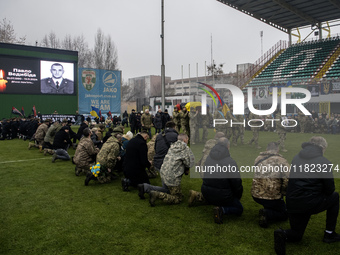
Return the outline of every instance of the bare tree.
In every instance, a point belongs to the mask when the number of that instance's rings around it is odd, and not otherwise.
[[[56,35],[52,30],[49,34],[44,36],[41,42],[41,46],[51,48],[57,48],[55,49],[61,48],[60,42]]]
[[[61,48],[67,50],[74,50],[75,48],[71,35],[66,35],[64,39],[61,43]]]
[[[0,23],[0,42],[7,43],[12,43],[25,44],[26,36],[21,37],[17,38],[15,33],[14,30],[13,26],[9,20],[8,22],[6,18],[4,18]]]
[[[114,70],[118,69],[118,56],[116,47],[112,40],[110,35],[109,35],[105,37],[105,36],[101,29],[98,29],[95,38],[95,44],[93,52],[94,62],[95,68],[101,69]]]
[[[213,65],[208,65],[207,68],[208,75],[210,76],[214,75],[215,79],[218,75],[220,75],[224,74],[223,69],[223,65],[225,64],[219,64],[218,66],[215,64],[211,64]]]

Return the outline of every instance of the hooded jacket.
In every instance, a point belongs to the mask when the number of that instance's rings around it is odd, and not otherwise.
[[[304,213],[309,211],[314,208],[322,202],[324,198],[332,194],[335,190],[333,174],[331,170],[331,162],[323,156],[323,152],[321,147],[311,143],[307,142],[302,144],[302,150],[293,158],[287,190],[287,208],[289,213]],[[324,171],[319,171],[318,168],[320,166]]]
[[[153,163],[155,168],[160,169],[163,163],[164,158],[167,153],[169,149],[171,144],[177,141],[178,134],[176,130],[172,128],[166,128],[162,133],[158,135],[156,139],[154,149],[155,147],[155,154],[153,159]]]
[[[235,198],[241,199],[243,191],[242,181],[237,164],[234,159],[231,158],[229,151],[227,147],[221,144],[216,144],[211,150],[208,157],[205,162],[205,170],[207,170],[207,167],[229,167],[229,169],[233,169],[237,171],[233,172],[231,171],[229,172],[218,171],[212,172],[205,171],[201,191],[205,199],[211,204],[218,206],[222,206],[231,201]]]

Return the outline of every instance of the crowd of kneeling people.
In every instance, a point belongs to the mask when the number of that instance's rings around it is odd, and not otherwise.
[[[151,138],[149,133],[143,131],[134,136],[130,131],[124,133],[124,127],[120,126],[109,130],[104,137],[105,126],[100,126],[90,129],[89,124],[85,120],[80,126],[77,133],[73,132],[69,124],[66,120],[61,123],[56,122],[52,124],[47,120],[37,128],[34,136],[35,142],[30,142],[28,148],[36,147],[46,155],[51,154],[53,163],[58,159],[67,160],[71,159],[67,151],[71,145],[76,150],[72,161],[75,165],[75,176],[86,175],[85,186],[89,185],[91,180],[101,183],[106,183],[118,178],[119,172],[123,172],[124,176],[121,181],[123,191],[129,191],[130,187],[138,188],[138,195],[140,199],[145,199],[145,194],[148,194],[149,204],[154,207],[159,199],[168,204],[179,204],[183,198],[181,186],[182,175],[189,173],[189,169],[194,166],[230,166],[238,168],[236,161],[231,157],[229,141],[222,132],[215,133],[215,137],[206,142],[200,160],[195,163],[194,154],[188,145],[189,137],[185,134],[176,131],[174,122],[170,121],[166,123],[164,130]],[[340,241],[340,236],[335,231],[339,209],[339,195],[335,190],[334,180],[331,162],[323,156],[327,146],[327,142],[322,136],[313,136],[309,141],[302,144],[302,149],[293,159],[291,165],[279,152],[279,144],[275,142],[269,142],[266,151],[260,153],[253,164],[261,169],[255,172],[252,183],[251,194],[255,202],[263,206],[259,211],[259,226],[265,228],[272,222],[290,220],[290,229],[278,229],[274,231],[274,247],[277,254],[285,254],[286,242],[301,241],[311,215],[327,211],[326,225],[324,233],[323,242],[330,243]],[[239,171],[227,172],[219,171],[212,173],[200,173],[203,181],[200,191],[189,190],[188,205],[192,206],[202,203],[213,205],[213,213],[214,223],[223,224],[223,215],[232,215],[241,216],[243,212],[241,200],[243,189],[241,176]],[[261,171],[265,168],[269,169],[274,166],[285,166],[300,171]],[[305,167],[326,166],[326,171],[304,171]],[[150,179],[160,175],[162,186],[155,186],[150,184]],[[80,143],[76,144],[78,138]]]

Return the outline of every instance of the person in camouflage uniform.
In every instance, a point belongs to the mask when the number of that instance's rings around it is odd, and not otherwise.
[[[261,122],[259,121],[253,121],[252,120],[251,125],[255,127],[251,127],[251,128],[253,135],[252,139],[247,143],[250,145],[252,145],[253,141],[254,143],[256,148],[258,149],[262,148],[258,145],[259,133],[260,127],[256,127],[261,125]],[[250,113],[249,116],[249,120],[258,119],[263,119],[260,116],[253,113]],[[254,108],[257,109],[257,107]]]
[[[33,147],[39,148],[39,151],[42,152],[42,147],[44,142],[44,138],[47,132],[49,127],[50,121],[51,120],[47,119],[38,127],[35,133],[35,139],[36,143],[29,143],[28,148],[29,150],[32,146]]]
[[[237,120],[235,116],[234,116],[232,112],[233,111],[233,107],[231,104],[229,108],[230,109],[226,114],[226,120],[229,122],[226,125],[226,137],[229,141],[232,136],[233,136],[233,145],[236,146],[237,146],[236,139],[236,134],[238,127],[238,125],[232,125],[231,127],[231,122],[237,122]]]
[[[172,114],[172,119],[176,126],[175,128],[177,132],[178,133],[179,133],[181,128],[181,124],[180,113],[176,105],[174,108],[174,110]]]
[[[186,108],[185,106],[180,113],[180,117],[182,132],[186,134],[190,139],[190,131],[189,122],[190,116],[189,118],[189,113]]]
[[[235,131],[235,135],[233,137],[233,143],[235,143],[237,145],[238,138],[240,138],[242,146],[244,143],[244,137],[245,129],[245,125],[241,124],[238,124]],[[244,117],[244,115],[236,115],[237,122],[240,123],[246,123]]]
[[[94,164],[96,163],[96,155],[98,154],[99,150],[99,149],[95,147],[91,138],[91,131],[88,127],[83,130],[83,136],[79,142],[78,146],[77,147],[73,158],[73,162],[76,164],[75,171],[75,176],[79,176],[80,173],[84,173],[86,174],[90,172],[90,167]]]
[[[288,125],[287,118],[286,116],[282,116],[280,113],[280,111],[277,111],[279,112],[275,115],[275,119],[277,119],[279,120],[276,125],[276,132],[277,132],[279,136],[279,140],[278,143],[280,148],[282,152],[287,152],[287,150],[285,149],[286,131],[286,126]]]
[[[158,174],[154,167],[152,163],[155,153],[155,143],[156,139],[159,134],[160,133],[156,133],[153,137],[147,144],[148,151],[147,156],[148,154],[148,159],[151,163],[151,167],[146,170],[147,174],[149,178],[156,178]]]
[[[320,115],[317,121],[318,122],[319,132],[320,133],[322,134],[326,132],[324,131],[327,130],[327,125],[325,119]]]
[[[152,117],[150,113],[149,114],[149,109],[146,109],[144,113],[142,114],[141,121],[142,129],[146,131],[149,135],[150,140],[152,138],[151,133],[151,126],[153,125],[152,121]]]
[[[268,221],[280,221],[287,220],[288,216],[285,203],[283,197],[286,193],[286,189],[288,184],[289,170],[289,164],[283,156],[279,154],[279,144],[274,142],[269,143],[265,152],[261,152],[259,156],[255,160],[254,165],[259,167],[259,171],[255,171],[252,183],[251,193],[254,201],[262,205],[265,207],[259,210],[259,225],[264,228],[268,227]],[[283,169],[280,171],[274,171],[274,166]]]
[[[306,117],[300,110],[298,113],[298,120],[300,127],[300,133],[305,133],[305,129],[307,122]]]
[[[53,145],[53,143],[55,135],[62,127],[59,122],[60,121],[55,121],[48,129],[46,134],[44,138],[44,143],[43,147],[44,151],[44,155],[46,155],[48,153],[52,155],[54,154]]]
[[[216,133],[219,132],[223,132],[225,135],[226,137],[226,124],[222,123],[215,123],[215,128],[214,126]],[[214,119],[221,119],[225,120],[225,116],[224,116],[222,111],[222,107],[223,106],[219,105],[217,110],[214,113]]]
[[[122,135],[118,133],[116,133],[107,140],[103,145],[103,146],[97,155],[97,162],[99,162],[101,166],[101,173],[97,178],[98,182],[102,183],[106,183],[111,181],[114,177],[113,171],[117,161],[120,160],[120,150]],[[90,172],[87,176],[88,177],[93,176]]]
[[[163,191],[156,191],[151,189],[150,193],[149,202],[151,206],[155,206],[155,201],[158,199],[164,200],[163,201],[168,204],[178,204],[182,201],[181,180],[184,173],[188,174],[189,168],[193,166],[195,160],[194,155],[190,148],[187,146],[189,138],[186,134],[179,134],[178,140],[171,145],[169,150],[167,154],[164,159],[160,172],[161,177],[163,185]],[[168,190],[167,192],[163,192],[166,190]]]
[[[189,114],[190,134],[190,144],[194,144],[193,145],[198,142],[199,142],[199,119],[200,115],[198,109],[191,108],[191,110]]]
[[[208,128],[212,119],[212,115],[211,115],[209,106],[207,104],[207,111],[206,115],[202,115],[201,113],[201,122],[203,131],[202,134],[202,142],[205,143],[206,143],[208,136]]]
[[[265,117],[266,121],[264,123],[264,131],[270,132],[270,130],[271,132],[273,128],[272,125],[272,121],[273,117],[270,115],[268,115]]]

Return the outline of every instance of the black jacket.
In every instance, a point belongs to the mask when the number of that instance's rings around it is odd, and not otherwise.
[[[155,168],[160,169],[163,163],[163,161],[169,149],[171,144],[177,141],[178,134],[176,130],[172,128],[167,128],[167,129],[157,136],[155,143],[155,154],[153,160],[153,164]]]
[[[220,144],[216,144],[212,149],[205,163],[206,170],[208,166],[214,167],[218,166],[223,167],[231,167],[228,169],[234,169],[236,172],[221,172],[223,171],[213,173],[209,172],[204,173],[203,183],[201,189],[202,194],[208,203],[218,206],[222,206],[231,201],[235,198],[241,199],[243,191],[242,181],[237,164],[230,156],[228,148]]]
[[[124,174],[126,178],[130,179],[133,186],[144,183],[150,183],[148,176],[144,168],[150,168],[150,163],[147,156],[147,146],[146,142],[142,136],[139,134],[132,138],[129,142],[126,147],[126,152],[124,162]]]
[[[323,156],[323,152],[321,147],[308,143],[303,143],[302,146],[303,149],[293,158],[287,190],[286,200],[288,212],[293,213],[302,213],[307,212],[321,203],[324,198],[332,194],[335,190],[334,179],[330,167],[331,162],[324,157]],[[316,171],[319,165],[322,170],[325,166],[325,172],[320,172]]]
[[[56,134],[54,138],[53,145],[54,149],[62,149],[67,150],[68,146],[72,144],[69,134],[66,131],[65,133],[65,128],[69,128],[67,127],[62,127]]]

